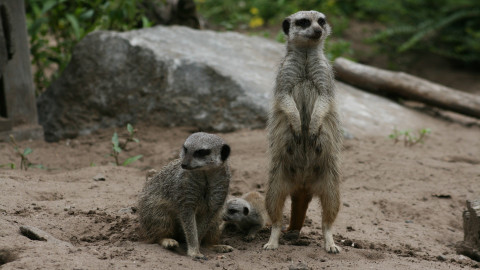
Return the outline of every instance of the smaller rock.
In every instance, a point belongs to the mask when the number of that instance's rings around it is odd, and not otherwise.
[[[309,270],[312,269],[305,264],[306,263],[300,262],[295,265],[291,265],[289,266],[289,270]]]
[[[47,241],[46,237],[46,233],[39,229],[34,227],[28,226],[21,226],[20,229],[20,233],[26,237],[32,240],[39,241]]]
[[[411,220],[406,220],[405,223],[413,223],[413,221]]]
[[[98,181],[105,181],[106,179],[104,175],[100,173],[100,174],[95,175],[93,178],[93,180]]]
[[[352,247],[356,248],[357,249],[363,249],[363,246],[361,244],[357,243],[352,243]]]
[[[343,205],[343,206],[347,207],[351,207],[350,206],[349,204],[344,202]]]
[[[345,246],[352,246],[353,242],[353,241],[349,239],[344,239],[346,240],[342,241],[342,244]]]
[[[346,227],[347,231],[352,232],[350,231],[355,231],[355,230],[352,226],[348,226]]]
[[[32,240],[43,241],[47,241],[54,244],[68,248],[73,248],[73,246],[71,243],[63,241],[58,239],[46,232],[42,230],[32,226],[21,225],[23,226],[20,226],[20,233],[28,238]]]

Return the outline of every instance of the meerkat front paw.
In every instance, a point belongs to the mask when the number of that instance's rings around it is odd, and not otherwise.
[[[274,250],[278,249],[279,243],[278,245],[278,241],[277,243],[273,243],[269,241],[268,243],[263,246],[263,249],[268,250]]]
[[[256,235],[254,234],[250,234],[246,235],[243,239],[244,241],[249,242],[253,241],[255,239]]]
[[[194,259],[203,260],[207,260],[207,257],[199,252],[200,251],[188,251],[187,254],[188,256],[193,258]]]
[[[234,249],[234,248],[228,245],[213,245],[211,249],[215,252],[220,253],[228,253],[233,251]]]
[[[174,249],[178,247],[179,245],[179,244],[175,239],[165,238],[161,240],[161,246],[162,246],[167,249]]]

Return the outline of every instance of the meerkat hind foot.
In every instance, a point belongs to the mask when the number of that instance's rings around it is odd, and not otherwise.
[[[255,239],[256,235],[254,234],[249,234],[243,237],[243,239],[244,241],[249,242],[253,241]]]
[[[188,253],[186,254],[195,260],[207,260],[207,257],[199,252],[186,252]]]
[[[341,248],[334,243],[332,239],[331,241],[325,241],[325,249],[328,253],[332,253],[335,254],[340,253],[341,249]]]
[[[210,248],[215,252],[220,253],[228,253],[233,251],[234,249],[234,248],[228,245],[214,245]]]
[[[167,249],[174,249],[178,247],[179,245],[179,243],[174,239],[169,238],[165,238],[161,240],[161,246],[162,246]]]

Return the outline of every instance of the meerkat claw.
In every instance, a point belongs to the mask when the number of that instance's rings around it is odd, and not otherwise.
[[[339,246],[338,248],[338,246],[334,244],[335,245],[330,246],[325,248],[328,253],[336,254],[340,253],[340,249],[341,250]]]
[[[263,248],[265,250],[274,250],[278,249],[278,244],[274,244],[268,243],[264,245]]]

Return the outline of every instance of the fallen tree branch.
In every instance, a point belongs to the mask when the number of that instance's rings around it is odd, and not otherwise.
[[[427,104],[473,117],[480,118],[480,96],[470,94],[441,85],[401,72],[393,72],[353,62],[344,58],[337,58],[334,63],[335,74],[338,79],[345,82],[370,91],[393,94],[403,98],[419,101]]]

